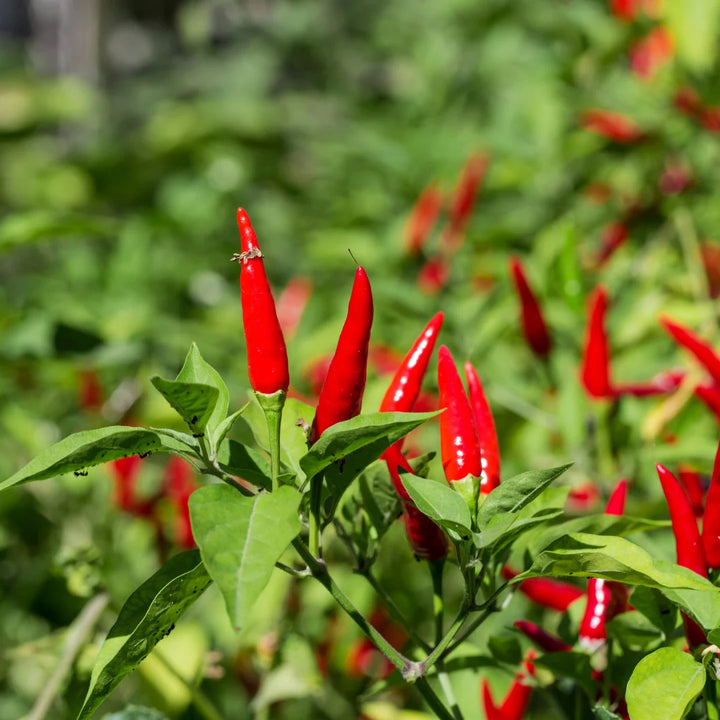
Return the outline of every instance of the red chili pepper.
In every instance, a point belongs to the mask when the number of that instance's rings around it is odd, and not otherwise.
[[[623,115],[600,109],[590,109],[583,114],[580,123],[586,129],[613,141],[623,144],[628,144],[637,142],[645,137],[645,133],[639,128],[635,122]]]
[[[710,295],[713,298],[720,296],[720,245],[711,241],[704,241],[700,243],[700,250],[701,258],[707,279]]]
[[[444,201],[444,196],[434,182],[426,187],[418,198],[408,219],[405,230],[405,249],[410,255],[420,252],[427,238],[435,223]]]
[[[665,195],[674,195],[686,191],[693,183],[693,176],[686,166],[678,163],[668,163],[662,173],[658,181],[658,189]]]
[[[403,360],[402,354],[397,350],[389,345],[382,343],[372,343],[369,348],[368,359],[368,366],[378,375],[382,375],[393,374],[397,372]]]
[[[678,478],[683,486],[688,496],[696,518],[702,517],[705,506],[705,491],[700,473],[689,465],[681,464],[678,468]],[[711,567],[708,559],[708,565]]]
[[[707,106],[702,108],[700,114],[700,121],[704,128],[713,133],[720,133],[720,106]]]
[[[373,316],[373,304],[371,288],[367,275],[363,267],[358,267],[356,273],[345,322],[319,398],[317,409],[309,436],[310,444],[314,443],[327,428],[337,423],[354,417],[360,413],[366,380],[368,349]]]
[[[694,392],[697,397],[703,401],[714,414],[718,422],[720,422],[720,386],[713,381],[708,381],[700,384],[695,388]]]
[[[285,337],[290,338],[296,333],[308,301],[312,293],[313,286],[310,280],[301,276],[294,276],[289,282],[280,295],[276,306],[278,320],[281,330]]]
[[[180,457],[172,455],[165,466],[163,481],[164,494],[175,508],[175,544],[182,548],[189,549],[196,547],[192,531],[188,502],[191,495],[197,488],[192,467],[187,461]]]
[[[628,602],[629,592],[626,586],[621,583],[595,578],[591,578],[588,583],[586,609],[579,628],[579,638],[581,646],[593,651],[605,643],[607,636],[606,623],[614,617],[628,609]],[[620,480],[616,486],[607,503],[605,514],[612,515],[623,515],[627,491],[627,480]]]
[[[466,226],[474,206],[478,188],[484,176],[489,164],[489,157],[480,153],[474,153],[469,156],[466,162],[451,202],[449,213],[448,226],[442,236],[443,244],[451,250],[455,250],[462,241]]]
[[[692,570],[703,577],[707,577],[707,566],[702,542],[697,523],[689,500],[682,486],[669,470],[658,463],[656,468],[667,501],[676,542],[677,563]],[[704,631],[690,618],[683,613],[686,637],[691,648],[706,642]]]
[[[531,661],[527,660],[523,663],[526,672],[519,671],[501,705],[497,706],[494,701],[487,680],[483,679],[481,686],[484,709],[487,720],[523,720],[533,687],[526,682],[527,678],[533,676],[535,671]],[[532,651],[527,656],[534,658]]]
[[[480,447],[482,470],[480,493],[488,493],[500,484],[500,456],[497,435],[493,416],[485,395],[480,379],[471,363],[467,362],[464,367],[469,391],[469,398],[475,421]]]
[[[630,395],[636,397],[645,397],[660,394],[665,394],[674,391],[681,383],[685,376],[685,372],[672,370],[670,371],[663,371],[649,381],[645,382],[631,383],[619,383],[615,385],[613,391],[615,396]]]
[[[627,240],[629,235],[628,226],[623,222],[619,221],[615,221],[604,227],[602,233],[600,247],[594,262],[596,267],[602,267],[610,258]]]
[[[639,5],[638,0],[611,0],[610,4],[612,14],[619,19],[626,22],[634,20],[639,11]]]
[[[566,643],[560,639],[550,634],[535,624],[528,621],[519,620],[514,623],[515,627],[546,653],[565,652],[572,650],[572,646]]]
[[[430,259],[423,265],[418,274],[417,278],[417,282],[420,289],[427,294],[434,295],[443,289],[449,277],[450,270],[447,261],[442,257],[438,256]]]
[[[441,455],[444,472],[448,482],[461,481],[469,476],[481,478],[482,467],[478,436],[472,410],[451,354],[446,345],[439,348],[438,371],[438,384],[440,396],[440,404],[445,410],[440,417]]]
[[[510,260],[510,268],[520,300],[521,308],[521,322],[526,340],[533,352],[541,358],[547,357],[552,347],[552,340],[539,302],[529,283],[523,266],[519,258],[512,256]]]
[[[563,612],[567,610],[570,605],[585,594],[582,589],[574,585],[549,578],[528,578],[519,584],[518,589],[532,601],[541,606]],[[511,580],[519,574],[506,565],[501,572],[504,579]]]
[[[677,343],[691,352],[704,367],[716,383],[720,383],[720,358],[713,348],[712,345],[695,334],[687,328],[667,318],[661,318],[660,322]]]
[[[660,68],[672,58],[674,45],[672,37],[666,28],[662,26],[655,26],[649,34],[632,45],[630,49],[630,60],[632,70],[639,79],[646,81],[651,80]]]
[[[419,395],[423,379],[433,352],[436,340],[444,320],[444,315],[441,311],[432,318],[406,355],[386,391],[380,406],[380,412],[411,412]]]
[[[114,502],[116,506],[128,512],[134,512],[138,504],[135,494],[135,490],[143,459],[136,455],[133,455],[112,461],[108,465],[110,471],[115,480],[114,493]]]
[[[595,508],[600,499],[600,490],[597,484],[589,480],[581,483],[571,488],[568,497],[568,508],[575,512],[587,512]]]
[[[286,392],[289,385],[288,361],[285,343],[276,312],[275,305],[266,274],[259,245],[248,214],[240,207],[237,212],[237,220],[240,233],[242,251],[238,258],[241,267],[240,278],[244,328],[248,358],[248,367],[250,383],[255,392],[271,396],[279,391]]]
[[[688,86],[684,86],[677,90],[673,98],[673,104],[682,113],[690,117],[696,117],[702,109],[702,102],[697,92]]]
[[[720,569],[720,444],[719,444],[714,463],[710,484],[705,501],[705,510],[703,515],[702,532],[703,549],[707,566],[712,569]]]
[[[80,407],[91,412],[97,412],[102,408],[103,402],[103,390],[97,372],[93,369],[79,370],[78,376],[79,384],[78,399]]]
[[[588,394],[593,398],[604,399],[613,397],[614,393],[612,387],[610,375],[610,350],[605,325],[605,317],[608,299],[606,289],[602,286],[597,286],[591,295],[588,304],[588,321],[581,370],[581,376],[582,382]]]

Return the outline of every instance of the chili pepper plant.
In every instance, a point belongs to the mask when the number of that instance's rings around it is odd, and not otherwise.
[[[176,378],[152,377],[152,383],[186,428],[119,425],[78,432],[49,447],[0,485],[0,491],[111,462],[123,510],[153,518],[156,499],[138,503],[134,493],[139,459],[161,452],[183,461],[169,470],[167,490],[182,524],[176,547],[198,546],[175,554],[128,596],[95,659],[87,693],[75,716],[89,719],[124,678],[179,624],[190,607],[213,585],[222,596],[229,626],[244,629],[274,576],[285,575],[289,608],[313,585],[330,599],[332,622],[314,657],[319,673],[327,673],[336,637],[331,627],[342,620],[355,625],[361,638],[349,654],[348,675],[369,679],[361,695],[346,697],[331,717],[376,717],[372,698],[391,698],[444,720],[481,717],[509,720],[531,717],[602,718],[717,717],[720,592],[717,587],[719,466],[717,459],[706,501],[702,533],[683,485],[662,465],[657,466],[676,540],[678,565],[658,558],[625,535],[667,526],[667,521],[625,515],[626,498],[632,499],[632,483],[619,479],[603,513],[572,514],[563,475],[571,464],[506,476],[492,408],[482,383],[482,358],[457,360],[447,340],[435,351],[443,332],[444,313],[431,316],[401,360],[377,409],[363,405],[374,311],[371,276],[348,256],[348,307],[335,350],[325,370],[316,408],[295,396],[286,345],[264,265],[273,258],[272,242],[259,243],[247,212],[238,210],[241,305],[251,391],[245,404],[233,408],[225,382],[193,343]],[[617,406],[626,394],[641,398],[675,389],[683,376],[641,386],[615,383],[611,369],[607,291],[600,286],[589,299],[587,331],[579,377],[591,398]],[[426,572],[425,596],[410,601],[426,608],[425,617],[409,616],[403,586],[378,572],[389,534],[402,516],[409,549]],[[520,327],[539,362],[547,363],[554,343],[541,306],[517,257],[510,266],[519,295]],[[696,355],[715,383],[720,362],[711,346],[668,320],[663,323],[676,340]],[[429,425],[436,444],[418,455],[405,445],[408,434]],[[348,563],[372,598],[370,613],[356,601],[357,583],[346,583]],[[440,391],[437,410],[417,411],[424,384]],[[461,232],[469,200],[463,185],[463,202],[453,204],[453,238]],[[202,696],[195,696],[196,711],[208,718],[220,715]],[[477,690],[473,701],[464,690],[469,672]],[[184,476],[191,466],[200,486]],[[474,189],[486,165],[473,174]]]

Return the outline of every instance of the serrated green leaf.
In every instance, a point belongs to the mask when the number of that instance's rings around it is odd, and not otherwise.
[[[401,479],[411,498],[421,512],[428,516],[439,525],[455,531],[462,535],[470,535],[472,522],[470,511],[464,499],[446,483],[408,474],[401,474]]]
[[[686,568],[653,558],[642,548],[622,538],[616,537],[606,537],[582,533],[572,533],[553,542],[536,557],[530,569],[519,578],[542,575],[595,577],[623,582],[632,585],[655,587],[707,630],[720,627],[720,590],[703,577]]]
[[[238,629],[244,625],[255,602],[270,579],[275,564],[288,546],[301,530],[298,512],[301,496],[295,489],[283,485],[271,494],[263,492],[253,497],[244,496],[228,485],[211,485],[200,488],[192,495],[189,503],[193,533],[208,571],[222,593],[231,622]]]
[[[171,406],[180,415],[191,431],[195,435],[204,433],[209,420],[217,404],[219,393],[217,388],[204,384],[170,381],[156,376],[151,379],[152,384],[163,396]]]
[[[92,672],[89,689],[77,720],[89,718],[116,686],[150,653],[157,643],[171,631],[177,621],[212,582],[196,549],[173,557],[156,573],[132,593],[123,606],[117,619],[102,646]]]
[[[627,686],[626,697],[630,717],[634,720],[680,720],[686,716],[705,686],[706,672],[703,666],[694,660],[692,656],[676,648],[664,647],[643,658],[634,669]]]
[[[548,485],[565,472],[572,464],[568,464],[560,467],[526,472],[504,481],[489,493],[480,507],[478,513],[478,525],[482,529],[494,518],[501,514],[508,513],[516,513],[540,495]]]
[[[109,427],[75,433],[48,448],[12,476],[0,484],[0,491],[22,483],[50,478],[73,471],[82,471],[87,468],[132,455],[139,455],[163,449],[163,440],[157,433],[147,429],[124,426],[109,426]]]

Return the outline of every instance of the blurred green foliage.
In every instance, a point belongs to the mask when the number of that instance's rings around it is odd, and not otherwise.
[[[277,291],[298,275],[310,278],[314,291],[289,350],[293,385],[303,394],[312,393],[306,369],[334,348],[355,268],[347,249],[370,273],[377,311],[372,340],[405,352],[430,315],[446,312],[443,341],[478,368],[496,415],[505,474],[576,461],[568,481],[594,480],[605,490],[623,473],[632,479],[631,512],[665,517],[652,464],[689,461],[708,472],[717,439],[716,421],[695,399],[654,431],[647,428],[661,401],[629,398],[611,410],[587,400],[577,379],[587,294],[596,283],[607,284],[612,302],[608,323],[617,378],[638,381],[685,361],[656,323],[660,310],[716,339],[717,303],[711,298],[698,247],[720,225],[720,137],[672,105],[677,90],[690,84],[708,106],[720,100],[716,71],[718,2],[666,0],[666,15],[621,22],[601,0],[447,0],[443,2],[283,0],[272,3],[225,3],[235,9],[233,30],[213,42],[213,3],[185,3],[177,16],[178,47],[137,72],[110,74],[99,89],[69,77],[41,78],[24,63],[4,61],[0,82],[0,473],[6,478],[38,451],[70,432],[124,420],[158,426],[173,417],[147,381],[153,375],[173,376],[193,340],[227,381],[235,408],[243,402],[247,389],[236,267],[228,259],[239,247],[233,212],[241,204],[252,216]],[[109,476],[103,469],[0,495],[0,649],[0,718],[27,713],[56,664],[67,628],[93,593],[107,588],[114,608],[158,565],[153,528],[112,508]],[[215,590],[197,605],[181,639],[199,653],[197,668],[175,670],[211,676],[203,685],[227,718],[251,717],[250,698],[260,707],[287,696],[297,699],[273,707],[271,717],[353,717],[370,681],[342,674],[354,633],[315,589],[293,587],[287,608],[288,578],[279,577],[265,594],[256,625],[236,638],[227,626]],[[479,150],[492,158],[477,204],[443,290],[427,295],[415,281],[424,259],[406,254],[402,228],[419,193],[432,180],[451,193],[466,157]],[[545,307],[556,345],[548,374],[523,342],[507,267],[509,253],[521,255]],[[381,554],[382,579],[408,616],[428,617],[428,579],[411,557],[400,529],[394,527]],[[174,717],[202,717],[189,695],[179,702],[168,688],[166,660],[150,659],[108,705],[141,700]],[[647,79],[631,71],[628,49],[664,21],[675,35],[677,54]],[[647,134],[642,143],[623,145],[588,131],[580,118],[591,107],[627,114]],[[92,661],[92,647],[79,660],[52,717],[66,718],[82,699]],[[602,268],[592,266],[606,225],[626,221],[630,238]],[[416,698],[392,687],[368,717],[403,718],[388,701],[413,708]],[[477,673],[465,669],[455,680],[461,707],[477,704]],[[97,374],[103,402],[90,412],[79,401],[87,372]],[[163,463],[153,458],[144,466],[140,490],[150,496],[160,485]],[[660,177],[678,166],[692,179],[682,192],[664,192]],[[371,610],[372,594],[349,570],[343,580],[364,610]],[[365,408],[375,411],[388,380],[375,372],[369,379]],[[612,460],[598,456],[595,429],[614,427]],[[313,648],[329,642],[330,674],[323,679],[313,666]],[[436,427],[416,437],[422,450],[437,449]],[[652,546],[671,559],[670,538],[659,535]],[[552,699],[532,717],[555,717]],[[593,202],[588,186],[600,187],[608,199]],[[425,248],[432,257],[440,237],[436,230]],[[201,661],[211,647],[224,658]],[[487,632],[505,632],[499,620]]]

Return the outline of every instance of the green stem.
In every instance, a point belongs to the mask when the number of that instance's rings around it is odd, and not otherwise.
[[[440,720],[458,720],[456,716],[447,709],[430,685],[426,678],[422,677],[417,679],[415,686]]]
[[[190,682],[181,674],[176,669],[160,651],[156,649],[154,655],[171,674],[186,686],[190,693],[193,705],[200,715],[206,720],[223,720],[222,716],[209,699],[198,686]]]
[[[461,627],[465,621],[467,614],[467,607],[463,606],[458,613],[455,620],[449,629],[428,656],[424,660],[419,663],[421,665],[423,674],[429,670],[434,665],[437,660],[441,658],[454,639]]]
[[[338,586],[329,573],[325,563],[314,556],[306,544],[298,537],[293,542],[293,546],[298,553],[305,562],[313,576],[321,583],[332,596],[338,604],[360,628],[363,632],[401,673],[407,681],[412,682],[418,677],[418,672],[417,664],[408,659],[389,644],[385,638],[373,627]]]
[[[320,521],[323,479],[322,475],[311,478],[310,484],[310,505],[309,528],[309,548],[311,553],[314,558],[321,557],[321,545],[320,541],[321,535]]]
[[[431,646],[420,637],[391,597],[380,584],[369,569],[360,570],[360,574],[368,581],[387,608],[392,618],[404,627],[414,642],[426,652],[430,652]]]
[[[442,581],[445,557],[439,560],[430,562],[428,564],[432,580],[433,592],[433,611],[435,622],[435,642],[437,646],[442,640],[443,636],[444,614],[444,604],[442,586]]]
[[[451,638],[452,642],[447,649],[446,654],[450,654],[463,642],[492,614],[498,610],[495,601],[497,597],[508,585],[504,584],[498,588],[482,607],[484,608],[480,615],[473,619],[456,639]]]
[[[280,465],[280,436],[282,413],[282,406],[277,410],[264,409],[268,428],[269,445],[270,451],[271,472],[272,492],[276,491],[278,487],[278,480]]]
[[[707,709],[708,720],[718,720],[720,717],[720,707],[718,707],[718,682],[707,679],[705,689],[706,711]]]

